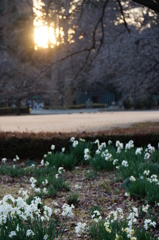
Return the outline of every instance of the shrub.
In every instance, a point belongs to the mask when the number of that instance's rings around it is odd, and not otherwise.
[[[129,98],[127,99],[125,99],[123,103],[124,107],[126,110],[131,109],[135,106],[134,105],[133,99]]]
[[[0,115],[14,115],[25,114],[29,114],[30,112],[29,113],[29,108],[27,107],[22,107],[18,108],[0,108]]]

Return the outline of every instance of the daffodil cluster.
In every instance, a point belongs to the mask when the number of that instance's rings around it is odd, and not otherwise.
[[[77,235],[77,237],[81,237],[81,235],[82,235],[86,232],[87,228],[87,224],[82,222],[78,222],[76,228],[75,226],[75,231]]]
[[[22,231],[21,227],[23,228],[23,232],[25,228],[25,231],[26,237],[34,236],[35,234],[34,230],[29,228],[28,229],[26,228],[27,224],[26,223],[28,222],[33,223],[34,221],[39,222],[50,221],[50,219],[52,215],[52,209],[42,204],[42,199],[36,196],[33,199],[30,203],[27,203],[28,196],[25,191],[24,193],[21,189],[20,194],[21,192],[23,196],[24,194],[24,198],[20,197],[16,198],[9,194],[4,196],[2,200],[0,202],[0,227],[1,225],[0,231],[0,235],[5,228],[5,226],[8,230],[8,223],[11,229],[13,230],[11,230],[8,235],[10,239],[11,238],[18,235]]]

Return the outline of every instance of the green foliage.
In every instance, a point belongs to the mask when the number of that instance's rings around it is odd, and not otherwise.
[[[69,154],[65,154],[67,155],[64,155],[62,163],[62,167],[63,165],[64,169],[69,170],[73,170],[75,165],[76,165],[76,160],[73,155]]]
[[[37,179],[37,184],[41,184],[45,176],[49,176],[50,175],[54,176],[56,173],[56,171],[54,167],[39,167],[41,168],[34,166],[36,167],[31,168],[29,167],[25,168],[26,175],[33,176]]]
[[[104,170],[108,171],[112,171],[114,168],[113,161],[109,160],[107,161],[100,155],[96,155],[95,157],[91,159],[91,164],[96,171]]]
[[[78,194],[75,192],[72,192],[66,199],[66,201],[70,206],[71,204],[76,205],[78,202]]]
[[[159,184],[158,186],[155,182],[151,183],[148,182],[148,184],[146,184],[146,194],[148,202],[148,203],[152,204],[156,204],[154,203],[159,202]]]
[[[100,221],[99,223],[95,223],[92,225],[91,225],[90,229],[90,233],[93,240],[101,240],[106,239],[110,240],[109,239],[111,240],[111,238],[109,238],[109,236],[105,230],[104,225],[104,221]]]
[[[61,175],[59,178],[54,177],[51,175],[49,175],[48,178],[49,185],[48,187],[48,191],[52,191],[50,190],[54,187],[57,191],[61,190],[65,190],[68,191],[69,189],[69,185],[66,183],[65,182],[62,177]]]
[[[142,240],[158,240],[156,239],[158,238],[154,239],[154,238],[151,232],[144,231],[146,230],[144,229],[137,228],[136,231],[136,235],[137,239]]]
[[[57,152],[55,153],[54,153],[47,155],[46,160],[47,161],[49,162],[49,166],[53,166],[57,169],[62,166],[64,167],[64,169],[68,170],[72,170],[74,167],[76,163],[76,158],[71,154],[66,154]]]
[[[119,222],[117,221],[113,221],[110,225],[109,227],[110,231],[105,229],[104,225],[104,221],[103,220],[96,223],[92,224],[90,228],[90,233],[92,237],[93,240],[110,240],[115,239],[124,240],[128,240],[131,238],[129,237],[128,236],[126,231],[125,231],[128,226],[126,221]],[[146,229],[136,228],[134,230],[134,234],[133,233],[131,239],[133,239],[133,234],[136,238],[134,239],[145,240],[154,240],[154,237],[153,237],[151,232],[148,232],[144,230]]]
[[[77,165],[82,164],[88,165],[89,163],[89,161],[84,160],[84,151],[87,147],[90,151],[91,153],[92,148],[92,144],[89,142],[87,142],[81,141],[79,139],[78,144],[76,147],[71,147],[70,150],[70,154],[76,161],[76,163]]]
[[[126,227],[126,223],[125,222],[121,222],[119,223],[118,221],[114,222],[110,225],[110,228],[111,232],[106,231],[105,227],[104,226],[104,222],[103,220],[96,223],[94,223],[90,228],[90,233],[93,239],[94,240],[109,240],[116,239],[116,234],[117,234],[121,237],[118,239],[126,240],[130,239],[127,237],[125,232],[121,232],[123,231],[121,229]]]
[[[119,169],[119,173],[122,177],[124,181],[126,179],[133,175],[135,178],[139,176],[139,172],[140,172],[138,168],[136,168],[136,166],[135,162],[132,161],[132,164],[129,163],[129,161],[127,161],[129,165],[130,166],[126,167],[120,165]]]
[[[45,161],[49,162],[49,167],[55,167],[56,169],[56,170],[61,166],[62,166],[63,159],[64,155],[62,153],[56,152],[58,153],[53,154],[55,153],[49,154],[47,155],[45,159]]]
[[[15,166],[15,168],[12,166],[0,166],[0,175],[8,175],[12,177],[15,177],[24,176],[25,172],[26,171],[22,168],[18,168],[20,167]]]
[[[101,211],[101,207],[97,205],[93,206],[89,209],[89,214],[92,215],[93,215],[94,211],[96,210],[100,212]]]
[[[159,163],[154,163],[149,160],[148,161],[144,161],[138,162],[139,174],[143,173],[145,170],[149,170],[150,172],[150,174],[154,174],[158,175],[159,173]],[[157,151],[156,152],[158,155]]]
[[[156,151],[152,153],[151,156],[151,161],[154,163],[158,163],[159,164],[159,156],[158,151]],[[159,171],[159,165],[157,167],[158,173]]]
[[[54,198],[57,194],[57,190],[54,185],[50,185],[48,188],[48,190],[47,197],[51,197]]]
[[[11,239],[9,236],[12,230],[17,232],[15,237],[12,237],[12,239],[21,240],[21,239],[28,240],[28,236],[26,236],[26,233],[29,229],[33,231],[34,235],[30,235],[29,239],[39,240],[40,239],[44,239],[44,235],[48,235],[48,239],[54,239],[58,237],[60,239],[63,234],[64,228],[61,224],[60,228],[59,228],[53,219],[48,222],[44,221],[42,221],[39,219],[34,218],[33,222],[29,219],[27,222],[27,224],[23,221],[15,216],[15,217],[8,218],[6,224],[1,225],[0,234],[0,239],[6,240],[10,240]],[[16,229],[18,225],[19,231],[16,231]]]
[[[142,179],[138,179],[134,182],[129,183],[129,184],[127,188],[128,192],[129,192],[131,197],[137,197],[144,198],[146,195],[146,186],[147,182],[144,178],[144,180]]]
[[[159,168],[158,159],[159,149],[154,152],[150,154],[150,158],[148,159],[144,159],[144,149],[142,154],[137,154],[136,156],[134,149],[131,150],[128,150],[124,155],[124,160],[125,158],[128,165],[129,166],[126,166],[122,165],[122,161],[120,161],[118,173],[122,178],[123,180],[122,187],[125,187],[132,197],[147,198],[148,203],[154,204],[159,201],[159,196],[157,193],[159,190],[158,180],[159,176]],[[131,177],[131,175],[133,179],[131,182]],[[122,154],[122,152],[120,157],[121,159]]]

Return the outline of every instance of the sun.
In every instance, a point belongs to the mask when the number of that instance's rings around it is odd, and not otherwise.
[[[54,28],[50,26],[49,28],[47,25],[43,25],[41,21],[35,21],[34,24],[34,38],[35,50],[38,50],[38,48],[46,48],[50,47],[52,48],[56,45],[57,45],[56,39],[55,37]]]
[[[37,50],[41,48],[45,49],[46,48],[54,48],[54,47],[59,45],[62,43],[64,43],[64,32],[62,27],[59,27],[56,23],[56,27],[55,28],[55,24],[52,22],[48,24],[47,22],[44,22],[44,17],[43,19],[44,14],[42,10],[42,6],[45,4],[40,0],[33,0],[33,10],[35,17],[33,22],[34,32],[34,49]]]
[[[44,22],[42,8],[43,4],[41,0],[33,0],[33,11],[35,15],[35,17],[33,21],[34,33],[34,38],[35,50],[37,50],[40,48],[47,48],[51,47],[52,49],[56,44],[57,46],[56,36],[54,28],[53,23],[48,26],[47,22]]]
[[[49,42],[48,35],[48,31],[46,26],[37,26],[35,27],[34,25],[34,36],[35,50],[37,50],[39,48],[48,48],[48,40]]]

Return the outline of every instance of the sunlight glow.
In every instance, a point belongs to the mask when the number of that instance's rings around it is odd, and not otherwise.
[[[57,27],[55,28],[53,23],[51,23],[48,27],[47,23],[44,23],[43,18],[42,8],[43,4],[41,1],[42,0],[34,0],[34,5],[33,10],[35,14],[35,18],[33,22],[34,28],[34,42],[35,44],[34,49],[37,50],[40,48],[53,48],[56,46],[60,45],[60,43],[63,43],[64,33],[62,28]],[[60,42],[59,40],[60,37]]]

